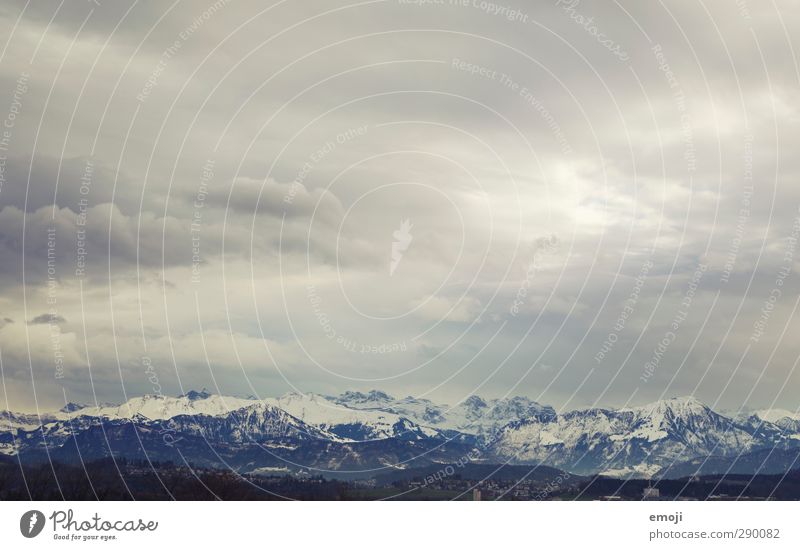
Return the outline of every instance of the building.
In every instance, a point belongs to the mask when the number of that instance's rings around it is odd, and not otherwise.
[[[643,489],[643,499],[647,500],[648,499],[656,499],[660,498],[660,489],[649,486]]]

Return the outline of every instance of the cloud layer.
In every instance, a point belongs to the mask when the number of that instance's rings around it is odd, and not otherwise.
[[[107,401],[154,390],[145,365],[154,365],[161,388],[176,393],[201,385],[226,393],[274,395],[290,390],[328,392],[377,387],[401,395],[426,395],[455,403],[474,393],[495,397],[519,393],[561,407],[634,404],[671,395],[692,394],[719,407],[797,407],[797,339],[799,206],[797,139],[799,69],[794,55],[800,10],[792,1],[752,9],[728,2],[650,4],[565,1],[526,3],[380,1],[356,4],[337,1],[284,2],[262,7],[221,0],[202,5],[68,1],[62,3],[11,1],[0,7],[0,25],[7,40],[0,52],[0,139],[0,347],[5,406],[24,410],[61,405],[64,400]]]

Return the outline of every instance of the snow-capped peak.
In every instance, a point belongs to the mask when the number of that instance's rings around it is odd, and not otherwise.
[[[791,411],[783,409],[765,409],[761,410],[757,410],[754,414],[760,419],[769,422],[777,422],[787,418],[796,421],[800,421],[800,411]]]
[[[379,400],[385,404],[393,399],[384,393],[374,391],[367,394],[348,392],[347,398],[333,397],[310,393],[289,393],[277,399],[265,400],[305,423],[349,439],[366,440],[385,439],[391,437],[407,437],[411,434],[434,436],[438,434],[437,430],[421,426],[394,412],[373,406]]]
[[[683,417],[697,415],[705,415],[712,411],[703,403],[693,396],[681,396],[657,401],[643,406],[626,409],[621,409],[621,411],[631,411],[640,416],[659,417],[667,415],[678,417]]]
[[[466,399],[464,400],[463,405],[472,409],[477,409],[475,410],[486,408],[487,404],[485,400],[480,397],[476,395],[471,395]]]
[[[375,405],[384,404],[391,401],[394,401],[394,398],[384,392],[377,390],[372,390],[367,393],[355,391],[346,391],[333,400],[344,405],[366,405],[370,404]]]
[[[427,399],[410,396],[402,399],[395,399],[383,392],[373,390],[367,394],[356,392],[347,392],[331,400],[346,408],[364,411],[380,411],[408,419],[421,426],[426,426],[439,430],[451,430],[473,435],[489,436],[503,426],[511,422],[539,415],[551,416],[556,414],[552,407],[543,406],[529,399],[521,397],[488,400],[476,395],[469,395],[454,406],[437,404]]]
[[[132,398],[120,405],[104,405],[84,407],[73,411],[61,411],[54,416],[63,420],[80,416],[100,417],[112,419],[131,419],[138,414],[151,420],[165,420],[180,415],[205,415],[214,416],[224,414],[240,408],[252,405],[255,401],[229,396],[212,395],[205,392],[190,392],[183,396],[175,397],[153,394]]]

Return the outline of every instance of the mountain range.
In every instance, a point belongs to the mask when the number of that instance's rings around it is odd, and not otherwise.
[[[179,396],[147,395],[131,398],[126,403],[87,405],[72,403],[57,411],[31,415],[0,410],[0,454],[29,463],[53,461],[77,463],[109,456],[231,469],[244,473],[324,474],[333,477],[369,478],[395,471],[447,463],[541,465],[583,475],[600,474],[617,477],[676,477],[725,473],[778,473],[800,467],[800,415],[776,409],[729,415],[716,412],[693,397],[671,398],[640,407],[618,409],[592,408],[561,413],[524,397],[488,400],[473,395],[453,407],[414,397],[395,398],[377,389],[366,393],[349,391],[337,396],[291,393],[278,398],[260,399],[216,395],[203,390]]]

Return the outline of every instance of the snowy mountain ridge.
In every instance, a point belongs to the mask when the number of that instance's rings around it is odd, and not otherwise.
[[[335,397],[316,394],[290,393],[278,398],[258,399],[215,395],[204,391],[191,391],[179,397],[148,395],[135,397],[122,404],[83,405],[70,404],[57,411],[34,415],[0,411],[0,452],[7,455],[61,447],[104,425],[120,431],[127,425],[153,433],[167,432],[188,440],[207,442],[186,452],[206,452],[209,445],[223,445],[228,453],[256,446],[294,450],[312,460],[335,464],[366,460],[365,456],[379,456],[390,464],[392,456],[416,456],[414,444],[457,454],[468,448],[480,449],[480,460],[497,463],[542,464],[581,474],[632,475],[650,476],[677,463],[708,456],[730,457],[771,448],[800,449],[800,422],[782,413],[741,415],[734,418],[717,413],[693,397],[672,398],[637,407],[617,409],[591,408],[558,414],[554,409],[523,397],[487,400],[474,395],[453,406],[437,404],[425,398],[395,398],[381,391],[347,392]],[[326,446],[332,444],[345,455],[335,459],[325,458]],[[135,445],[125,452],[137,453]]]
[[[592,409],[574,411],[543,420],[533,419],[505,426],[494,445],[497,456],[513,462],[540,462],[580,473],[599,472],[620,476],[634,474],[650,475],[671,464],[699,456],[732,456],[763,448],[793,446],[796,440],[791,433],[767,422],[761,421],[744,423],[718,414],[693,397],[681,397],[659,401],[643,406],[616,410]]]

